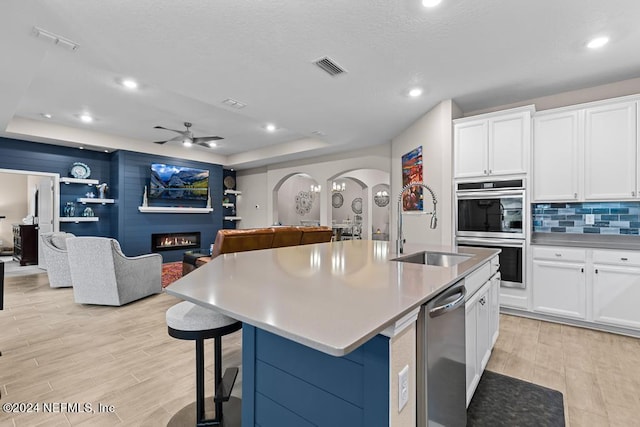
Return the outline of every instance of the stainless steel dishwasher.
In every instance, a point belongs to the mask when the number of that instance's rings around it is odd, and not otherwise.
[[[417,422],[419,427],[433,426],[462,427],[466,426],[465,310],[464,302],[466,293],[463,279],[444,291],[422,306],[418,317],[417,336]]]

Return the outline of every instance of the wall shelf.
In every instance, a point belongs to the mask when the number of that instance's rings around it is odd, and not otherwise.
[[[77,201],[83,204],[90,203],[99,203],[104,205],[107,204],[112,204],[114,203],[114,199],[110,199],[92,198],[78,198]]]
[[[157,207],[139,206],[138,210],[143,213],[209,213],[213,211],[213,208],[209,208],[179,207]]]
[[[224,220],[231,221],[240,221],[242,218],[238,216],[226,216],[225,215]]]
[[[235,206],[234,203],[222,203],[222,206],[226,208],[233,208]]]
[[[91,186],[93,185],[97,185],[99,184],[99,180],[93,179],[83,179],[67,177],[61,177],[60,180],[61,183],[70,184],[83,184]]]
[[[99,217],[93,216],[95,217],[60,217],[59,220],[61,222],[72,222],[76,223],[83,222],[95,222],[99,221]]]
[[[238,195],[242,194],[242,192],[237,190],[227,189],[225,189],[224,192],[225,195],[230,194]]]

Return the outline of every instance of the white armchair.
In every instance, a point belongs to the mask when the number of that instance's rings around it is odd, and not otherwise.
[[[62,232],[52,232],[41,234],[42,252],[44,259],[44,265],[46,269],[49,280],[50,287],[54,288],[67,287],[72,287],[66,240],[75,237],[74,234]]]
[[[150,254],[133,257],[126,257],[122,252],[119,244],[115,239],[100,237],[77,237],[67,241],[70,269],[74,293],[75,303],[120,306],[153,294],[162,292],[161,278],[162,264],[162,256],[158,254]]]

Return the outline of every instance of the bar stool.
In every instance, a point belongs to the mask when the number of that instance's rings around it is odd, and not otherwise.
[[[221,337],[237,331],[243,326],[241,322],[226,316],[214,310],[185,301],[175,305],[166,311],[166,321],[168,328],[168,334],[174,338],[186,340],[195,340],[196,346],[196,401],[182,409],[171,418],[167,426],[185,426],[189,425],[202,426],[240,426],[241,406],[240,399],[230,396],[238,371],[238,367],[228,368],[222,376],[222,350]],[[215,407],[215,413],[214,418],[206,419],[205,405],[204,366],[204,339],[214,338],[215,355],[214,359],[215,393],[213,400]],[[223,403],[224,401],[225,415],[223,419]]]

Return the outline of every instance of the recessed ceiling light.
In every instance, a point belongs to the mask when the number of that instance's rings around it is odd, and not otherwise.
[[[408,93],[409,96],[412,97],[418,97],[422,95],[423,91],[423,89],[421,88],[412,88]]]
[[[440,4],[442,0],[422,0],[422,5],[429,8],[434,7]]]
[[[216,143],[212,141],[213,142],[210,142],[208,143],[209,147],[213,148],[217,146],[217,144]]]
[[[52,117],[52,115],[48,113],[41,113],[41,116],[47,119],[51,119]]]
[[[82,146],[77,147],[81,150],[82,150],[85,148]]]
[[[273,132],[277,129],[276,128],[275,124],[267,124],[266,127],[265,127],[268,132]]]
[[[105,149],[104,152],[107,153],[110,151]]]
[[[122,86],[127,87],[125,88],[131,89],[133,90],[138,88],[138,84],[135,80],[131,79],[123,79],[121,82]]]
[[[84,123],[89,123],[93,122],[94,119],[93,118],[91,115],[85,113],[80,116],[81,121],[86,122]]]
[[[605,36],[600,36],[602,37],[597,37],[592,39],[587,45],[588,48],[592,49],[596,49],[602,47],[608,43],[609,39],[609,38]]]

